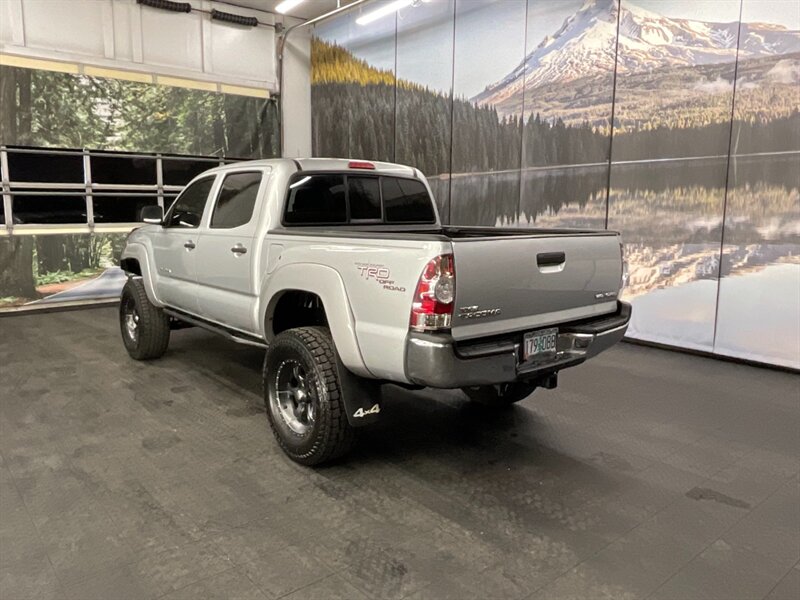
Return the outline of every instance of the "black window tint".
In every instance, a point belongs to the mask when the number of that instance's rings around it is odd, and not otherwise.
[[[101,196],[95,195],[93,199],[93,211],[95,223],[128,223],[141,222],[141,211],[146,206],[159,204],[156,195],[130,195],[124,193],[119,195],[107,196]]]
[[[347,180],[349,197],[350,213],[351,220],[365,220],[369,219],[376,220],[381,220],[381,211],[379,181],[377,177],[360,177],[348,176]]]
[[[214,210],[211,221],[210,228],[234,228],[249,223],[252,217],[258,191],[262,176],[262,172],[246,172],[227,175],[223,181]]]
[[[385,218],[386,223],[430,223],[435,221],[434,213],[431,199],[424,184],[417,180],[388,177],[381,177]]]
[[[171,227],[177,227],[196,228],[199,226],[208,196],[214,181],[214,177],[209,177],[197,181],[189,185],[180,195],[170,212],[166,226]]]
[[[157,181],[157,163],[156,158],[96,153],[90,156],[92,181],[96,183],[147,185],[155,185]]]
[[[344,178],[342,174],[320,175],[304,175],[300,173],[294,175],[290,181],[289,188],[290,192],[284,219],[287,224],[312,224],[343,223],[347,220],[345,196]]]
[[[12,206],[14,222],[19,224],[30,223],[42,224],[69,223],[87,223],[86,200],[84,195],[74,195],[74,191],[64,190],[64,196],[58,195],[43,196],[22,194],[12,195]]]
[[[84,183],[84,177],[83,156],[79,153],[73,153],[32,154],[19,152],[9,149],[7,154],[9,171],[8,176],[12,181],[23,182],[62,183]]]

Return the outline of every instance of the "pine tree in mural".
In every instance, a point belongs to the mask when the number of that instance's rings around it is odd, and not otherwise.
[[[523,134],[522,119],[515,116],[500,117],[495,108],[476,104],[465,99],[456,99],[403,80],[397,80],[395,105],[394,77],[391,72],[377,69],[356,58],[345,49],[318,39],[312,39],[312,79],[313,151],[316,156],[346,157],[355,156],[378,160],[395,160],[413,165],[429,175],[450,173],[450,119],[452,102],[453,172],[466,173],[501,171],[520,168],[520,146]],[[576,126],[566,126],[562,121],[546,122],[537,117],[536,126],[525,128],[525,142],[531,157],[526,164],[539,166],[561,164],[568,162],[599,162],[607,159],[608,139],[605,133],[586,123]],[[395,150],[393,132],[395,125],[397,145]]]
[[[247,158],[267,158],[277,156],[279,132],[277,108],[273,100],[118,80],[0,66],[0,98],[3,108],[0,120],[0,142],[9,145],[25,145],[45,147],[79,148],[200,155],[214,155]]]

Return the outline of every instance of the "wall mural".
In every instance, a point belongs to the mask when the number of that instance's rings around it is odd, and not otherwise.
[[[727,155],[730,138],[733,92],[738,36],[739,0],[714,0],[713,22],[696,20],[702,7],[680,3],[622,0],[617,53],[617,78],[609,201],[609,227],[623,231],[631,270],[630,284],[625,296],[638,302],[630,327],[632,336],[703,350],[713,350],[721,228],[725,197]]]
[[[247,158],[267,158],[279,155],[279,119],[274,100],[158,85],[0,65],[0,145],[48,148],[65,148]],[[0,309],[35,302],[79,301],[118,296],[125,278],[117,267],[126,234],[65,234],[0,236]],[[56,158],[41,157],[34,165],[27,155],[10,153],[10,180],[69,183],[83,183],[82,157]],[[42,206],[46,204],[61,223],[86,223],[85,197],[65,195],[61,197],[14,196],[15,224],[57,222],[37,220],[26,215],[25,206],[34,207],[36,214],[43,215]],[[140,174],[126,162],[124,168],[113,167],[106,174],[108,183],[155,183],[155,157],[139,160],[140,170],[150,169],[150,180],[136,181]],[[119,218],[120,209],[111,204],[131,202],[130,198],[94,198],[96,222],[133,221],[127,216]],[[173,161],[172,170],[164,175],[166,184],[183,185],[196,174],[192,162]],[[145,204],[155,203],[154,191],[133,200]],[[93,181],[102,181],[103,173],[93,165]],[[74,169],[63,162],[71,160],[75,163]],[[0,226],[5,222],[0,206]],[[200,168],[211,168],[217,161]]]
[[[800,362],[800,232],[800,4],[781,0],[744,0],[742,7],[742,31],[734,102],[731,155],[728,167],[728,189],[722,239],[721,273],[714,348],[730,355],[797,367]]]
[[[417,166],[428,177],[441,214],[449,214],[450,159],[453,72],[453,33],[455,0],[444,0],[420,5],[412,11],[404,12],[397,21],[396,60],[397,88],[395,126],[395,161]]]
[[[277,107],[273,100],[161,85],[0,65],[0,142],[4,145],[20,145],[42,147],[85,148],[144,152],[265,158],[279,155],[279,135]]]
[[[118,265],[127,234],[83,234],[18,235],[0,237],[0,310],[32,303],[41,304],[51,304],[61,302],[77,302],[118,297],[126,279]]]
[[[395,86],[394,64],[395,60],[395,23],[393,19],[376,21],[366,30],[355,23],[354,13],[347,13],[331,23],[336,38],[347,39],[362,54],[369,56],[368,61],[334,42],[325,42],[318,38],[312,41],[312,55],[316,65],[312,70],[312,82],[311,101],[316,110],[312,112],[312,141],[316,156],[369,156],[374,160],[392,160],[394,156]],[[353,109],[362,106],[371,106],[370,111]],[[391,40],[391,48],[386,44],[386,40]]]
[[[643,339],[800,368],[800,3],[796,0],[497,0],[429,0],[362,28],[355,24],[358,12],[318,25],[312,47],[312,107],[314,155],[393,159],[420,167],[429,177],[445,222],[467,224],[607,227],[623,231],[632,277],[623,295],[636,305],[630,335]],[[389,154],[390,145],[370,146],[370,120],[380,123],[374,135],[382,137],[393,113],[394,155]],[[335,92],[344,98],[335,107],[329,100]],[[346,122],[352,128],[345,137],[341,129]]]

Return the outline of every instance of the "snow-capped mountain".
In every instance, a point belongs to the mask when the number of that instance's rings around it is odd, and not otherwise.
[[[607,75],[613,71],[615,61],[618,6],[616,0],[587,0],[580,9],[566,19],[558,31],[546,37],[512,73],[471,99],[484,104],[502,105],[515,103],[524,87],[529,90],[544,84],[562,83],[594,75]],[[619,21],[619,44],[617,74],[647,71],[660,67],[705,65],[735,60],[736,55],[738,22],[708,22],[668,17],[644,9],[629,1],[624,1]],[[800,51],[800,34],[778,25],[762,23],[742,23],[739,60]]]

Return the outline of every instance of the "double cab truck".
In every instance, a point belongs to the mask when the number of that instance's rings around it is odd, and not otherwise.
[[[294,461],[310,466],[342,456],[352,445],[357,428],[374,422],[380,415],[383,383],[413,388],[461,388],[470,400],[500,408],[527,397],[538,387],[554,388],[559,370],[580,364],[621,340],[629,323],[631,307],[617,298],[626,273],[619,233],[602,230],[465,227],[441,225],[427,180],[416,168],[390,163],[335,159],[275,159],[231,164],[210,170],[193,179],[165,212],[155,205],[142,210],[144,225],[130,233],[120,264],[129,277],[122,291],[119,316],[124,346],[135,360],[155,359],[166,352],[172,330],[189,325],[207,328],[238,342],[266,348],[262,382],[268,419],[279,445]]]

